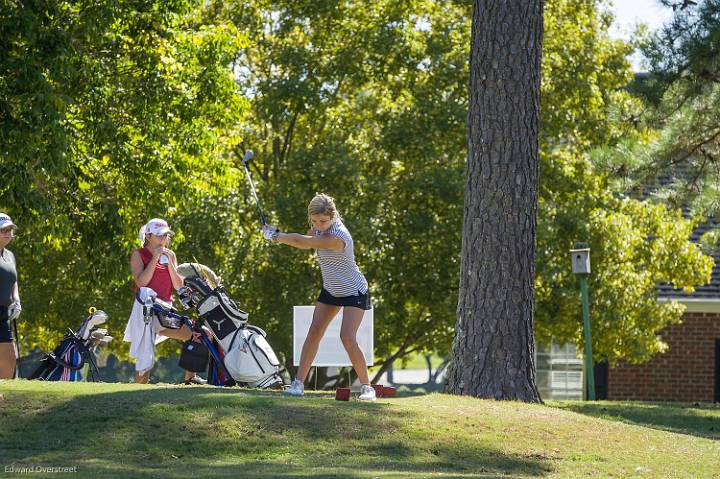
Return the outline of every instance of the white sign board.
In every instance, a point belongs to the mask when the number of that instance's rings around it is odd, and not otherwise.
[[[340,339],[343,309],[341,309],[337,316],[332,320],[319,346],[318,352],[311,366],[325,367],[330,366],[351,366],[350,360]],[[294,306],[293,325],[293,366],[299,366],[301,351],[313,319],[314,306]],[[356,337],[360,348],[363,352],[368,366],[372,366],[374,361],[373,316],[373,309],[364,312],[363,318]]]

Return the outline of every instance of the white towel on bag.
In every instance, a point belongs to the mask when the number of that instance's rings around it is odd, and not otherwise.
[[[159,333],[163,329],[154,313],[150,322],[146,324],[143,312],[143,303],[157,296],[156,292],[150,288],[141,287],[138,292],[132,308],[124,334],[124,342],[131,342],[129,356],[136,361],[135,369],[139,374],[143,374],[148,371],[154,366],[155,360],[154,354],[156,345],[168,338]]]

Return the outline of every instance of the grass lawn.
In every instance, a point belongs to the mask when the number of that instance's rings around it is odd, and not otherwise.
[[[428,477],[457,478],[720,478],[720,408],[603,402],[592,404],[576,402],[553,402],[543,405],[488,401],[439,394],[381,399],[375,403],[337,402],[330,393],[309,393],[305,398],[284,398],[277,392],[190,386],[34,382],[21,380],[0,382],[0,477],[176,478],[205,477],[423,478]],[[75,473],[20,474],[9,470],[36,466],[77,468]]]

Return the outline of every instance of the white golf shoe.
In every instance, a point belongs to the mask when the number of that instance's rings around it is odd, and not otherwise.
[[[374,388],[370,385],[365,385],[365,384],[361,386],[360,394],[358,397],[359,400],[364,401],[376,401],[376,393]]]
[[[304,396],[304,383],[296,379],[292,381],[290,387],[284,390],[283,394],[287,395],[296,396]]]

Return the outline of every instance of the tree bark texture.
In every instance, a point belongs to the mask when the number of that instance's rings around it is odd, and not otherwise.
[[[470,89],[468,123],[468,161],[465,193],[461,267],[456,333],[446,387],[447,392],[484,398],[511,399],[534,402],[541,401],[535,383],[534,344],[533,332],[536,217],[538,186],[538,144],[541,52],[544,0],[475,0],[473,9],[470,66]]]

